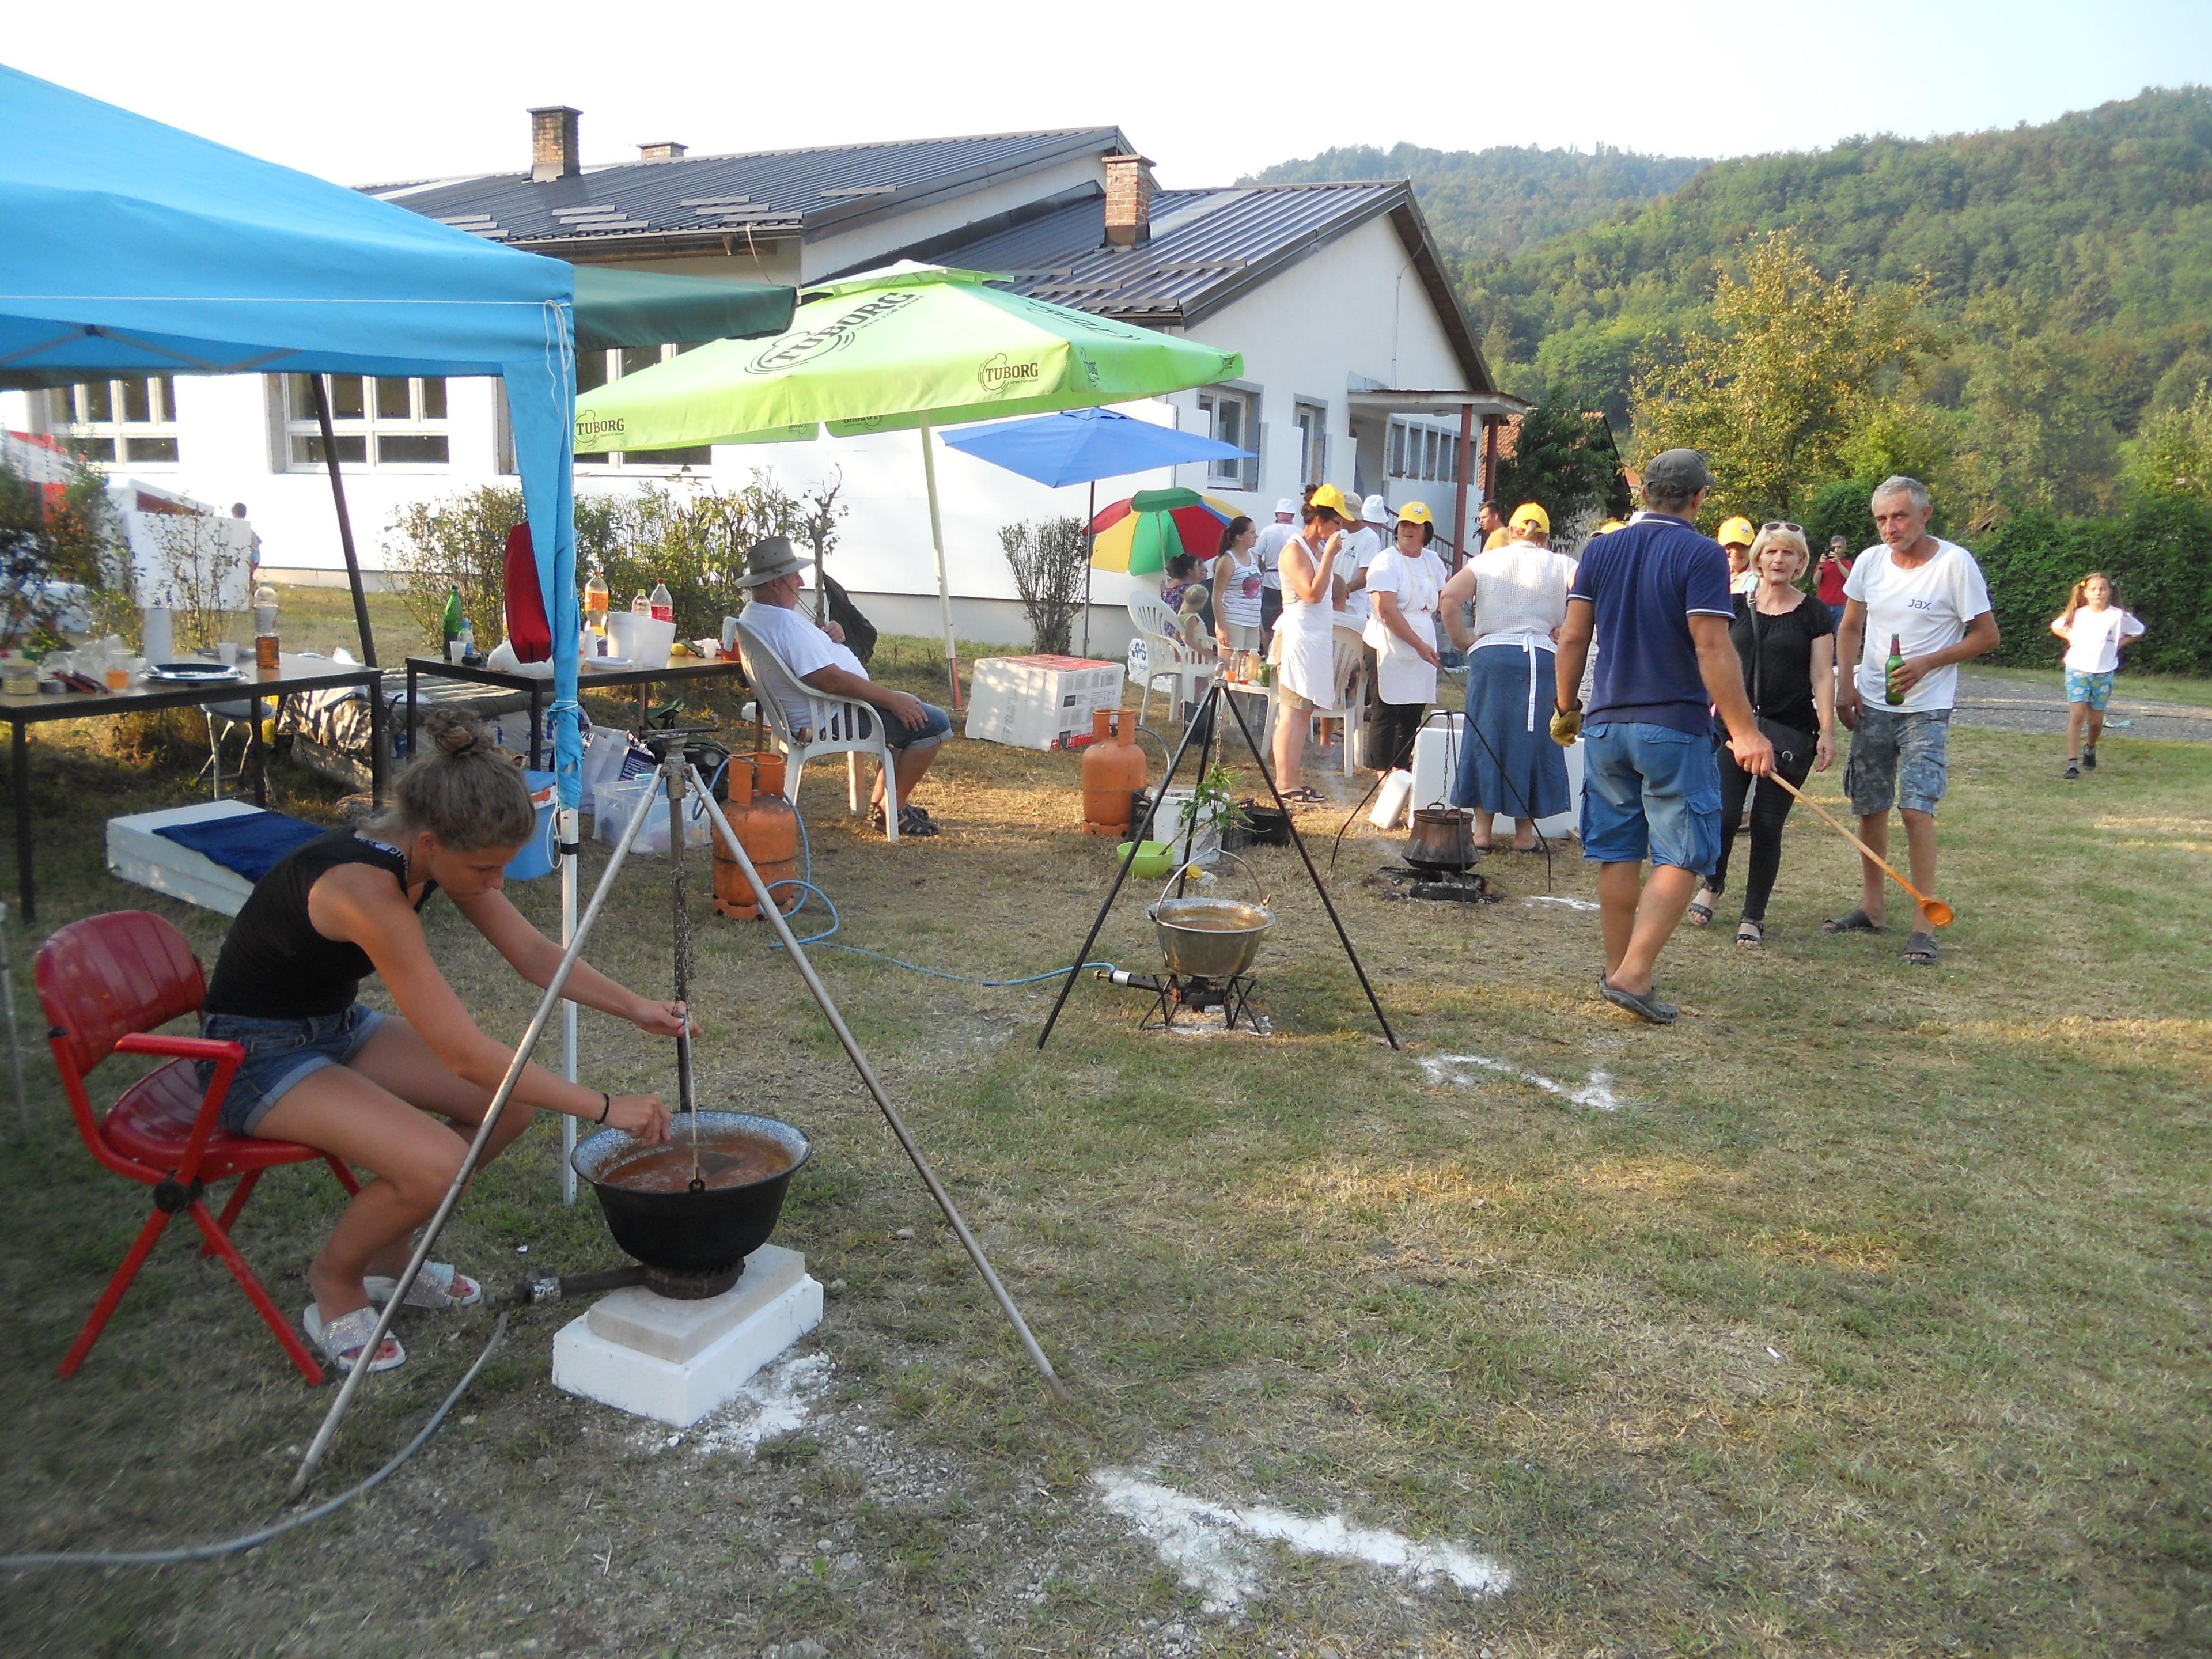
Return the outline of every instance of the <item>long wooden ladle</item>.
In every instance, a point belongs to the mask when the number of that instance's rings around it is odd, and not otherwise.
[[[1777,783],[1821,818],[1869,859],[1882,869],[1917,901],[1922,913],[1932,926],[1941,928],[1951,925],[1954,914],[1951,907],[1941,900],[1923,895],[1899,872],[1859,837],[1777,772],[1763,776],[1759,781]]]

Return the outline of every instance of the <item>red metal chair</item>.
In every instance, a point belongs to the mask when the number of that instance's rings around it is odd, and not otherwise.
[[[301,1374],[313,1384],[323,1381],[322,1370],[231,1242],[229,1231],[265,1169],[324,1159],[349,1194],[360,1187],[343,1161],[305,1145],[229,1134],[218,1126],[219,1109],[245,1050],[234,1042],[152,1034],[161,1024],[200,1009],[205,988],[200,965],[176,927],[151,912],[131,911],[94,916],[64,927],[46,941],[36,959],[34,981],[49,1024],[49,1041],[81,1135],[96,1161],[118,1174],[150,1186],[155,1207],[58,1371],[63,1378],[75,1375],[170,1220],[188,1213],[205,1240],[201,1254],[220,1257]],[[130,1086],[101,1118],[94,1115],[84,1078],[114,1052],[174,1057]],[[202,1202],[207,1187],[234,1177],[240,1182],[217,1219]],[[193,1061],[213,1060],[214,1074],[204,1093],[197,1082]]]

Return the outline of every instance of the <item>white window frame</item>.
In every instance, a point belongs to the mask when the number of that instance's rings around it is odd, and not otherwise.
[[[1404,416],[1393,416],[1386,454],[1386,470],[1389,477],[1413,482],[1455,484],[1460,434],[1456,428]]]
[[[574,456],[574,465],[577,471],[597,474],[649,472],[672,477],[687,471],[700,474],[712,469],[712,447],[705,445],[651,452],[611,452]],[[579,351],[580,366],[586,356],[597,356],[604,360],[605,377],[597,385],[607,384],[652,364],[644,362],[626,367],[624,358],[647,351],[658,351],[658,362],[666,362],[693,346],[665,344],[656,347],[612,348],[603,351]],[[510,458],[503,469],[510,472],[514,469]]]
[[[1206,424],[1206,436],[1254,453],[1254,459],[1218,459],[1207,462],[1207,483],[1243,492],[1258,489],[1261,446],[1259,442],[1261,395],[1256,389],[1232,385],[1205,388],[1197,394],[1198,408]],[[1237,410],[1235,435],[1224,435],[1223,412],[1232,408]]]
[[[92,379],[56,388],[52,392],[50,424],[54,433],[79,448],[83,459],[98,469],[168,467],[180,465],[180,452],[173,398],[174,376],[149,375]],[[125,414],[131,389],[143,386],[147,418],[135,418]],[[99,418],[93,400],[93,388],[105,386],[107,400],[106,418]],[[133,447],[142,445],[167,445],[171,453],[165,456],[133,454]],[[84,453],[84,447],[102,443],[110,446],[106,456]]]
[[[399,471],[449,471],[453,464],[449,382],[441,377],[383,377],[325,374],[322,377],[332,411],[331,434],[338,451],[342,470]],[[281,454],[284,471],[322,471],[327,465],[320,453],[321,434],[307,374],[294,372],[278,376],[283,436]],[[446,445],[446,458],[383,454],[385,445],[432,439]],[[360,414],[343,413],[339,380],[361,383]],[[349,439],[360,441],[359,459],[348,454]],[[391,407],[396,399],[404,399],[404,414]]]
[[[1301,487],[1326,483],[1329,446],[1327,404],[1302,398],[1294,403],[1294,424],[1301,437],[1297,480]]]

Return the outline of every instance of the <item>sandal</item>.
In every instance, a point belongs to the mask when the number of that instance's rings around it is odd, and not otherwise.
[[[898,824],[900,836],[903,838],[932,837],[941,833],[939,827],[920,808],[905,805],[900,808]],[[885,828],[885,816],[881,805],[872,809],[869,822],[872,829],[880,831]]]
[[[1763,922],[1747,918],[1741,921],[1733,941],[1737,946],[1754,947],[1764,945],[1764,927]]]
[[[370,1307],[359,1308],[325,1323],[315,1304],[311,1303],[302,1314],[302,1327],[307,1335],[341,1373],[349,1373],[359,1362],[362,1352],[374,1331],[380,1316]],[[371,1374],[392,1370],[405,1363],[406,1352],[395,1336],[387,1335],[375,1359],[367,1366]]]
[[[1915,930],[1910,933],[1901,959],[1907,964],[1924,966],[1934,965],[1938,959],[1939,945],[1935,934],[1924,930]]]
[[[1654,993],[1636,994],[1613,986],[1607,975],[1601,975],[1599,982],[1601,995],[1607,1000],[1634,1013],[1648,1024],[1666,1024],[1674,1023],[1680,1010],[1674,1006],[1658,1000]]]
[[[1328,804],[1327,798],[1311,787],[1302,786],[1281,793],[1283,800],[1288,805],[1297,806],[1321,806]]]
[[[1687,907],[1686,918],[1691,926],[1702,928],[1707,926],[1712,919],[1714,913],[1711,906],[1701,901],[1694,901]]]
[[[427,1261],[411,1284],[403,1306],[442,1311],[476,1306],[483,1301],[483,1286],[459,1273],[450,1263]],[[396,1278],[370,1274],[363,1279],[364,1291],[373,1303],[380,1304],[389,1300],[398,1283]]]
[[[1886,932],[1885,926],[1872,921],[1863,908],[1855,908],[1841,917],[1824,921],[1821,925],[1822,932],[1832,934],[1863,933],[1880,934]]]

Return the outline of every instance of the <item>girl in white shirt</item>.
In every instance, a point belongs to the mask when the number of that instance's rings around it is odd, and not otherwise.
[[[2051,623],[2051,632],[2069,643],[2063,659],[2065,696],[2069,708],[2064,779],[2078,779],[2082,770],[2096,769],[2096,750],[2122,648],[2145,632],[2145,625],[2121,606],[2114,585],[2104,573],[2094,571],[2075,584],[2063,612]]]

